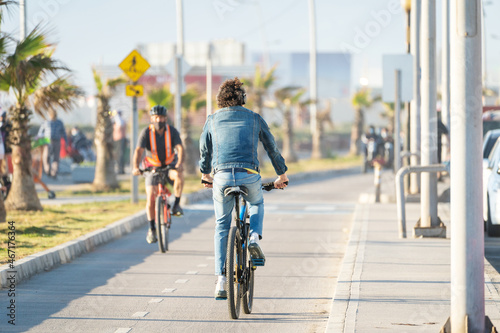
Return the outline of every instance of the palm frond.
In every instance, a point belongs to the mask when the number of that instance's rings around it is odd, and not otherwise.
[[[45,118],[45,115],[48,110],[62,109],[64,111],[68,111],[73,108],[78,98],[84,94],[81,88],[69,82],[70,76],[66,74],[65,76],[59,77],[49,84],[36,90],[34,94],[33,104],[35,112]]]
[[[101,93],[103,89],[103,84],[101,76],[99,72],[94,68],[92,68],[93,75],[94,81],[95,82],[98,93]]]
[[[24,40],[19,41],[17,45],[14,53],[16,62],[22,61],[30,57],[46,52],[49,47],[52,45],[48,43],[45,36],[45,32],[38,27],[36,27],[26,36]]]
[[[155,89],[148,93],[147,98],[151,108],[153,105],[161,105],[166,107],[167,109],[171,109],[173,105],[173,95],[170,91],[170,90],[165,87],[157,89]]]
[[[110,79],[107,80],[107,85],[110,89],[114,90],[115,89],[120,85],[124,84],[128,81],[125,77],[124,75],[118,77]]]

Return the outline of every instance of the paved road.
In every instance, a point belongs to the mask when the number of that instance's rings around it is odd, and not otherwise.
[[[145,243],[146,229],[139,230],[51,271],[36,276],[16,287],[16,326],[7,325],[5,313],[1,315],[0,332],[167,332],[189,330],[195,332],[220,331],[323,332],[326,327],[339,269],[345,250],[355,206],[360,193],[369,190],[373,180],[371,175],[355,175],[336,178],[325,178],[309,183],[294,184],[285,190],[266,193],[266,215],[262,245],[267,257],[266,266],[257,269],[254,312],[237,320],[228,319],[227,302],[213,300],[215,284],[213,250],[213,215],[211,202],[207,202],[187,207],[185,217],[175,220],[171,232],[171,250],[166,254],[159,253],[156,246]],[[0,294],[0,311],[6,312],[7,293],[4,289]]]

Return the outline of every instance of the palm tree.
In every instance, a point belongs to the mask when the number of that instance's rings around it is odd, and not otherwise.
[[[276,80],[274,73],[276,69],[276,66],[274,66],[266,73],[262,73],[261,67],[257,64],[255,72],[254,77],[250,79],[241,79],[248,95],[247,102],[248,106],[255,112],[262,115],[262,112],[264,104],[264,99],[267,94],[269,89]]]
[[[298,158],[293,148],[294,134],[293,128],[292,109],[294,107],[300,107],[300,100],[305,92],[304,90],[297,87],[289,86],[276,90],[274,94],[276,99],[278,108],[283,112],[284,123],[283,124],[284,128],[283,147],[283,156],[287,162],[296,162]]]
[[[113,145],[113,129],[110,114],[110,100],[114,94],[118,85],[123,84],[127,81],[123,76],[106,80],[103,82],[101,75],[93,68],[94,81],[97,89],[97,119],[94,142],[96,147],[96,161],[95,174],[93,184],[93,188],[98,191],[102,190],[117,189],[119,186],[114,168]]]
[[[150,107],[150,108],[156,105],[161,105],[165,107],[169,110],[173,108],[173,104],[174,96],[167,87],[162,87],[162,88],[154,89],[150,92],[148,93],[147,97]]]
[[[182,111],[182,125],[183,131],[181,137],[185,150],[185,160],[184,162],[186,174],[195,174],[197,169],[196,165],[198,149],[195,146],[191,136],[191,125],[190,114],[195,113],[200,109],[206,106],[206,100],[202,98],[200,93],[194,86],[190,86],[181,97]]]
[[[355,93],[352,99],[352,104],[355,110],[355,115],[354,122],[352,127],[351,134],[350,154],[359,155],[361,150],[361,136],[363,132],[364,124],[364,113],[366,108],[370,107],[373,103],[373,101],[370,94],[370,90],[364,87]]]
[[[196,163],[198,150],[195,146],[191,137],[191,121],[189,115],[190,113],[194,113],[206,105],[206,100],[200,97],[201,95],[197,89],[193,86],[190,86],[185,93],[183,93],[181,97],[182,111],[182,124],[181,124],[183,131],[181,137],[185,150],[184,160],[185,170],[186,174],[196,174]],[[169,109],[173,107],[174,102],[173,100],[174,96],[167,87],[151,90],[147,97],[151,107],[155,105],[162,105]]]
[[[9,109],[10,118],[12,122],[12,128],[9,140],[12,147],[13,179],[9,196],[5,203],[7,209],[24,210],[42,210],[35,187],[31,170],[31,144],[28,132],[30,119],[33,113],[30,107],[35,107],[34,111],[44,117],[46,112],[58,108],[67,111],[71,109],[77,97],[83,94],[78,87],[69,83],[69,75],[59,76],[60,71],[70,72],[67,68],[52,58],[52,45],[47,42],[44,34],[36,27],[24,40],[16,42],[15,48],[11,54],[6,53],[6,41],[5,37],[0,38],[0,54],[3,58],[0,67],[0,90],[12,92],[17,103]],[[56,79],[48,84],[44,85],[50,75]]]

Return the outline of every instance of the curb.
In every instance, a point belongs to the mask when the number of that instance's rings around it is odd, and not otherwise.
[[[76,239],[38,253],[30,255],[20,260],[15,262],[15,267],[11,270],[8,264],[0,266],[0,288],[6,288],[10,285],[9,278],[13,273],[16,283],[27,280],[33,276],[41,272],[50,270],[62,264],[68,263],[85,253],[90,252],[99,246],[120,238],[145,224],[147,223],[146,213],[142,211],[113,223],[105,227],[89,233]],[[349,175],[359,172],[360,167],[353,167],[345,169],[331,170],[317,172],[305,172],[289,176],[291,181],[299,181],[324,177]],[[212,199],[212,189],[202,189],[202,190],[182,196],[182,204],[192,204],[204,200]],[[274,178],[263,179],[264,182],[273,181]]]

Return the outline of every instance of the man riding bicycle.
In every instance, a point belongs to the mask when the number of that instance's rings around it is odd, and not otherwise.
[[[241,83],[238,78],[226,80],[220,87],[217,96],[217,104],[220,109],[207,118],[200,140],[200,170],[202,174],[202,179],[210,184],[204,183],[204,187],[213,187],[213,195],[216,223],[214,240],[215,250],[215,273],[218,277],[215,293],[216,298],[226,298],[224,267],[228,237],[231,221],[231,212],[233,208],[233,198],[224,196],[225,187],[244,185],[248,190],[248,195],[243,195],[249,204],[250,224],[250,240],[249,249],[251,257],[255,259],[266,259],[258,241],[262,238],[264,210],[263,198],[257,151],[259,140],[262,142],[276,172],[279,176],[274,183],[276,188],[284,188],[288,179],[286,174],[287,168],[268,126],[264,119],[258,114],[241,106],[246,103],[246,95]],[[213,170],[213,179],[210,174]]]
[[[184,182],[182,165],[183,161],[183,148],[181,139],[178,131],[172,126],[166,124],[167,109],[163,106],[157,105],[150,110],[150,116],[151,124],[143,130],[139,136],[138,143],[134,153],[132,175],[140,175],[139,165],[145,149],[146,151],[146,157],[144,161],[145,167],[157,167],[169,165],[173,167],[169,171],[168,177],[173,183],[173,187],[175,198],[175,202],[171,213],[176,216],[182,216],[183,212],[180,203]],[[146,239],[148,243],[152,243],[157,242],[155,226],[155,199],[157,195],[157,186],[161,178],[157,175],[148,175],[145,180],[147,197],[146,210],[147,216],[150,226]]]

